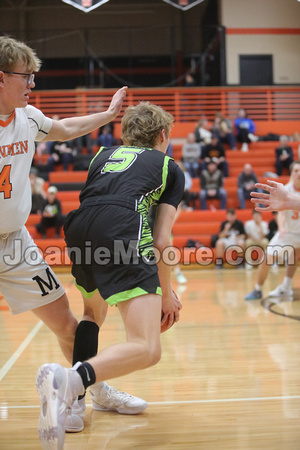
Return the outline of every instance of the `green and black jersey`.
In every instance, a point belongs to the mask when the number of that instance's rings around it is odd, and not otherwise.
[[[184,186],[184,176],[182,171],[174,161],[162,152],[154,149],[123,146],[117,146],[110,148],[102,147],[91,163],[86,184],[80,195],[80,201],[83,205],[94,198],[96,202],[107,199],[110,204],[118,204],[125,207],[128,202],[134,203],[134,208],[142,217],[139,235],[139,252],[141,256],[152,258],[153,252],[151,230],[148,224],[147,216],[151,206],[156,204],[167,203],[177,208],[182,198]]]
[[[111,148],[102,148],[92,161],[85,186],[80,195],[81,204],[78,210],[69,213],[64,228],[66,241],[72,263],[72,273],[76,280],[76,284],[86,297],[91,297],[97,288],[102,296],[110,305],[147,293],[161,294],[157,265],[155,259],[152,236],[147,217],[149,209],[153,204],[166,203],[177,207],[181,200],[184,187],[184,175],[176,163],[162,152],[146,148],[119,146]]]
[[[124,196],[133,199],[137,202],[137,208],[142,214],[148,213],[149,209],[152,204],[166,203],[173,205],[176,209],[182,198],[184,186],[184,177],[183,173],[176,163],[169,157],[160,151],[154,149],[123,146],[108,148],[101,148],[91,163],[86,184],[80,195],[80,200],[81,204],[86,198],[108,195]]]

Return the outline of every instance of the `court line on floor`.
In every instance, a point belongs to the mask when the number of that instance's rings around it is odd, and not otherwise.
[[[38,332],[44,323],[40,320],[34,327],[21,344],[11,357],[9,359],[0,370],[0,381],[1,381],[24,351]]]
[[[154,402],[148,402],[149,406],[154,405],[174,405],[193,404],[197,404],[220,403],[242,402],[253,401],[258,401],[281,400],[287,400],[300,399],[300,395],[295,395],[293,396],[284,396],[262,397],[247,398],[225,399],[216,399],[198,400],[176,401]],[[29,405],[11,406],[7,405],[3,406],[0,405],[0,410],[9,409],[24,409],[39,408],[39,405]],[[86,406],[90,407],[93,405],[88,403]]]
[[[34,327],[21,344],[15,352],[4,365],[0,370],[0,382],[12,367],[17,360],[22,354],[26,348],[38,332],[44,323],[40,320]],[[65,288],[65,292],[67,293],[70,289],[71,287],[74,283],[74,281],[70,282]]]

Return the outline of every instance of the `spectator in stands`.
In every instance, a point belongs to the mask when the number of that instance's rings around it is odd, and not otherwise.
[[[261,192],[260,189],[255,188],[255,185],[258,181],[256,174],[253,172],[251,164],[247,163],[244,166],[243,171],[239,174],[237,183],[238,187],[238,197],[239,201],[240,209],[245,209],[246,205],[245,201],[251,198],[250,193],[252,191]]]
[[[293,152],[292,148],[288,144],[288,137],[284,135],[280,135],[280,143],[278,147],[277,147],[275,151],[276,157],[275,168],[276,166],[276,172],[278,176],[281,176],[284,168],[288,169],[288,170],[290,174],[290,166],[294,160],[293,156]]]
[[[206,210],[207,208],[207,199],[220,199],[220,209],[226,209],[227,199],[227,193],[223,186],[223,176],[220,170],[217,169],[217,165],[214,161],[210,161],[207,166],[207,169],[203,170],[201,174],[200,181],[201,188],[200,195],[200,201],[201,209]]]
[[[196,142],[201,144],[201,145],[210,143],[212,134],[208,129],[208,123],[207,119],[203,117],[198,122],[194,131]]]
[[[246,221],[244,227],[246,235],[245,248],[254,246],[259,247],[264,250],[267,246],[269,241],[268,241],[267,237],[269,230],[267,221],[262,220],[261,212],[253,210],[252,215],[252,219]],[[252,269],[253,265],[247,262],[246,263],[246,269]]]
[[[188,133],[186,141],[182,148],[182,158],[183,164],[186,169],[192,178],[196,178],[199,177],[200,160],[201,152],[200,144],[196,142],[195,133]]]
[[[223,257],[225,250],[232,246],[239,246],[242,252],[245,245],[245,233],[244,226],[242,222],[236,218],[236,214],[234,208],[228,208],[226,214],[226,220],[221,223],[220,232],[219,230],[218,238],[215,245],[216,249],[216,269],[223,269]]]
[[[257,141],[258,137],[254,135],[256,127],[253,121],[250,118],[249,119],[245,110],[241,108],[238,112],[238,116],[234,122],[236,130],[237,140],[242,143],[241,151],[248,151],[248,143]]]
[[[38,177],[38,171],[35,167],[31,167],[29,176],[30,178],[32,197],[32,205],[30,213],[33,214],[41,214],[42,212],[44,202],[46,197],[44,189],[44,179],[40,177]]]
[[[278,230],[278,226],[277,219],[278,213],[277,211],[273,211],[272,213],[273,215],[273,219],[270,220],[268,225],[269,231],[268,236],[267,234],[267,239],[270,241],[274,236]]]
[[[67,171],[69,167],[73,160],[73,153],[72,155],[73,149],[71,141],[62,142],[56,141],[51,143],[50,150],[50,155],[48,161],[48,171],[50,172],[54,171],[54,166],[60,164],[64,165],[62,170]]]
[[[185,87],[194,87],[196,84],[193,76],[189,73],[187,73],[185,77],[184,83],[185,85]]]
[[[60,233],[60,230],[63,224],[63,220],[61,202],[57,198],[57,188],[54,186],[49,186],[47,193],[47,197],[45,200],[43,205],[41,222],[35,226],[37,230],[42,236],[44,239],[46,236],[46,229],[54,227],[55,229],[55,237],[58,238]]]
[[[104,125],[101,129],[98,136],[97,143],[99,146],[100,147],[106,147],[108,148],[114,146],[116,143],[115,139],[113,135],[113,130],[110,123],[106,125]]]
[[[89,132],[88,134],[81,136],[73,140],[71,144],[72,148],[75,149],[76,153],[78,154],[82,154],[82,153],[84,146],[88,154],[92,154],[93,153],[92,148],[92,140],[91,135]]]
[[[222,173],[224,177],[229,177],[229,171],[228,162],[226,161],[225,148],[219,140],[217,135],[212,135],[211,141],[212,142],[204,146],[203,146],[201,155],[202,161],[201,169],[203,170],[207,169],[207,166],[210,161],[214,161],[216,163],[217,167]]]
[[[230,120],[225,118],[222,113],[221,111],[220,111],[216,113],[215,118],[212,129],[212,133],[217,135],[221,143],[225,143],[229,145],[231,150],[236,150],[236,144],[235,137],[233,132],[232,125]]]
[[[35,150],[35,154],[40,156],[41,155],[49,153],[47,151],[47,143],[45,142],[41,142],[39,143],[35,143],[36,148]]]
[[[184,174],[185,178],[185,183],[184,190],[181,203],[180,204],[180,208],[183,209],[189,210],[196,209],[195,201],[197,198],[199,194],[195,192],[191,192],[192,185],[193,181],[191,176],[184,165],[181,161],[177,161],[178,166],[181,168]],[[190,207],[192,203],[193,207]]]

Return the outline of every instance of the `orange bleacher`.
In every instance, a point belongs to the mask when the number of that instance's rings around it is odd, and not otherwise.
[[[246,200],[247,210],[238,210],[237,185],[237,176],[241,171],[246,161],[251,163],[261,182],[267,181],[261,175],[266,171],[274,172],[273,157],[269,154],[275,150],[265,143],[260,147],[258,142],[250,145],[250,150],[246,154],[239,151],[227,151],[230,169],[230,175],[235,172],[232,176],[224,179],[224,186],[227,191],[227,207],[232,207],[236,209],[238,219],[244,222],[251,218],[253,206],[250,200]],[[221,223],[225,218],[226,212],[219,209],[219,200],[214,199],[207,202],[209,208],[213,206],[213,210],[201,211],[200,209],[193,211],[182,211],[173,228],[173,245],[181,249],[186,246],[188,240],[192,239],[200,242],[205,246],[210,247],[212,234],[218,233]],[[40,235],[36,232],[35,225],[40,219],[40,215],[30,215],[26,225],[31,235],[41,250],[48,263],[54,266],[70,265],[67,255],[65,242],[63,238],[63,229],[59,238],[54,240],[54,229],[47,230],[47,239],[41,239]],[[85,182],[87,175],[87,171],[69,172],[54,171],[49,174],[49,184]],[[80,191],[76,190],[58,191],[58,197],[61,201],[63,214],[66,214],[79,206],[79,195]],[[200,192],[200,179],[193,179],[192,192]],[[290,176],[286,175],[275,179],[280,182],[286,184]],[[272,217],[272,213],[263,213],[263,219],[269,221]],[[190,262],[195,262],[195,256],[191,248]],[[296,158],[297,142],[293,146]],[[216,257],[215,252],[212,248],[212,258]],[[195,200],[198,208],[199,208],[199,201]]]
[[[295,131],[299,131],[299,110],[294,109],[294,102],[300,98],[300,87],[257,87],[249,88],[237,87],[235,88],[192,88],[149,89],[141,90],[129,89],[124,105],[136,104],[140,100],[149,100],[162,106],[174,115],[175,123],[171,133],[171,139],[173,143],[174,160],[180,160],[182,145],[188,133],[194,131],[197,121],[203,113],[211,123],[216,111],[222,110],[225,116],[233,120],[239,107],[244,107],[256,124],[256,133],[261,136],[270,133],[293,135]],[[225,150],[229,166],[229,178],[224,178],[224,186],[228,193],[227,206],[237,209],[237,217],[244,222],[251,218],[253,206],[250,200],[246,202],[247,210],[238,210],[237,185],[237,177],[242,170],[245,163],[251,163],[259,181],[264,181],[263,174],[267,172],[275,172],[275,149],[279,143],[259,141],[249,144],[249,152]],[[80,90],[75,93],[70,91],[33,92],[32,100],[37,107],[41,106],[45,114],[50,116],[57,113],[62,117],[68,117],[89,112],[89,105],[101,103],[105,109],[109,104],[113,90]],[[182,211],[173,229],[174,245],[183,248],[189,239],[195,239],[206,245],[210,245],[211,235],[217,233],[221,223],[225,218],[225,211],[219,210],[219,200],[208,200],[208,208],[212,207],[216,210],[199,211]],[[55,231],[50,229],[46,239],[40,239],[35,230],[35,225],[40,219],[39,215],[28,217],[27,226],[34,239],[42,250],[47,252],[53,247],[57,249],[54,256],[65,253],[65,244],[62,231],[60,239],[53,239]],[[68,173],[57,170],[49,174],[49,181],[45,185],[45,189],[50,184],[67,184],[72,189],[72,183],[85,183],[87,171],[74,172],[71,165]],[[59,190],[58,197],[61,201],[64,215],[79,206],[79,187],[67,191]],[[123,114],[123,110],[115,121],[115,137],[119,139],[121,130],[120,121]],[[49,155],[35,156],[36,165],[45,164]],[[61,262],[50,260],[47,253],[46,258],[51,265],[69,264],[67,257]],[[291,142],[294,153],[294,158],[298,160],[298,150],[299,142]],[[192,191],[200,192],[199,179],[194,179]],[[272,213],[263,213],[263,219],[270,221]],[[288,179],[288,174],[276,180],[286,183]],[[67,102],[69,111],[64,111],[64,106]],[[51,96],[51,102],[46,101]],[[195,202],[199,208],[199,201]]]

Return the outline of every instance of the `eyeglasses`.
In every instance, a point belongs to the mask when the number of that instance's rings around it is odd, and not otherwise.
[[[31,73],[27,74],[29,73],[21,73],[9,71],[3,71],[3,73],[19,75],[27,77],[26,83],[27,85],[31,84],[34,80],[35,74]]]

